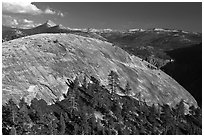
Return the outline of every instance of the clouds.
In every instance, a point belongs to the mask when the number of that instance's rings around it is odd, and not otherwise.
[[[37,6],[29,0],[23,0],[25,1],[20,0],[22,1],[3,1],[2,4],[2,24],[7,26],[21,28],[30,28],[35,27],[44,21],[41,20],[48,20],[49,18],[64,17],[64,15],[61,11],[54,9],[50,8],[49,5],[44,6],[44,10],[39,8],[40,7],[42,8],[43,6]]]
[[[27,29],[33,28],[39,25],[40,24],[34,24],[30,23],[32,24],[22,24],[18,27],[20,28]]]
[[[24,19],[23,18],[23,22],[26,23],[33,23],[33,21],[32,20]]]
[[[25,18],[23,19],[17,19],[17,20],[19,24],[18,26],[17,24],[17,27],[26,29],[35,27],[39,25],[39,24],[35,22],[32,20],[30,20]]]
[[[21,28],[30,28],[38,26],[40,24],[41,24],[47,20],[52,19],[59,19],[58,17],[62,18],[65,15],[61,11],[54,9],[49,6],[49,4],[45,3],[41,5],[41,3],[32,3],[31,0],[12,1],[8,0],[10,1],[3,0],[2,5],[2,24],[7,26]]]
[[[46,14],[53,14],[54,15],[55,14],[59,16],[64,17],[64,14],[62,12],[53,10],[54,9],[46,8],[44,12]]]
[[[34,5],[29,2],[28,2],[25,0],[25,2],[20,1],[16,2],[15,1],[11,2],[2,2],[2,12],[5,13],[17,13],[26,14],[30,14],[35,15],[44,13],[43,12],[43,11],[39,9]]]
[[[55,10],[48,7],[44,10],[42,10],[37,7],[29,1],[27,0],[23,0],[25,1],[16,1],[18,2],[13,1],[5,2],[7,1],[3,2],[2,3],[2,13],[13,13],[22,14],[39,15],[45,14],[56,15],[62,17],[64,17],[64,14],[63,13],[59,11],[55,11]]]
[[[17,26],[19,24],[17,20],[17,19],[14,18],[10,16],[4,15],[2,17],[2,24],[5,25],[13,27]]]
[[[62,17],[64,17],[64,14],[62,12],[58,12],[58,15]]]
[[[18,21],[15,19],[13,19],[13,23],[12,21],[13,25],[18,25]]]
[[[27,18],[22,19],[20,18],[14,17],[7,15],[3,15],[2,18],[2,24],[8,26],[13,27],[22,28],[26,29],[35,27],[39,25],[39,23],[37,23],[32,20],[26,19]]]
[[[46,15],[47,14],[55,14],[55,11],[52,10],[48,8],[45,10]]]

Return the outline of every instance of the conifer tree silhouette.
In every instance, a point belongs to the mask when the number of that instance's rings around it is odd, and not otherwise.
[[[111,90],[111,93],[115,93],[116,91],[116,89],[119,85],[119,77],[117,73],[111,70],[110,75],[109,73],[108,78],[109,84],[108,84]]]
[[[131,87],[130,86],[129,82],[127,80],[127,83],[125,87],[125,91],[124,89],[126,95],[130,94]]]
[[[65,129],[66,127],[64,118],[61,112],[60,117],[60,126],[61,126],[60,130],[60,134],[63,135],[65,133]]]
[[[70,87],[68,88],[70,88],[67,93],[67,96],[70,103],[70,107],[68,107],[72,110],[70,111],[78,110],[77,105],[78,107],[78,103],[76,101],[76,93],[78,89],[79,83],[79,81],[77,77],[73,80],[75,81],[73,82],[69,80],[67,80],[69,81],[65,83]]]

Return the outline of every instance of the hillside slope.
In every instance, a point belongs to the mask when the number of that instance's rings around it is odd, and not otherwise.
[[[68,87],[65,82],[69,79],[73,79],[77,76],[79,79],[85,75],[88,77],[92,76],[96,77],[104,86],[108,84],[107,78],[111,70],[112,70],[118,73],[121,87],[125,87],[126,83],[129,82],[132,90],[130,96],[135,97],[135,98],[140,91],[142,99],[150,105],[159,103],[161,104],[166,103],[174,107],[182,98],[186,102],[191,105],[197,106],[197,103],[193,97],[180,85],[173,79],[165,73],[139,58],[135,56],[131,56],[123,50],[114,46],[110,43],[94,39],[71,34],[39,34],[9,41],[2,44],[2,58],[3,62],[2,66],[3,72],[3,85],[2,89],[3,105],[11,98],[16,102],[19,102],[20,98],[24,97],[26,102],[30,103],[33,98],[44,99],[48,104],[52,104],[54,100],[63,99],[63,95],[62,94],[67,92]],[[118,89],[118,94],[123,95]]]

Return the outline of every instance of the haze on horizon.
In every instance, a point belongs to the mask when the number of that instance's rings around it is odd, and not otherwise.
[[[2,24],[5,25],[19,27],[33,27],[43,23],[47,20],[51,20],[57,24],[61,24],[66,27],[75,28],[90,28],[103,29],[108,28],[120,30],[125,30],[133,28],[140,28],[144,29],[155,28],[161,28],[178,29],[187,31],[202,32],[202,2],[162,2],[164,3],[156,2],[144,2],[146,3],[138,2],[125,3],[123,2],[102,2],[104,3],[96,2],[92,3],[88,2],[86,3],[78,2],[74,3],[68,2],[32,2],[19,3],[3,2],[2,7]]]

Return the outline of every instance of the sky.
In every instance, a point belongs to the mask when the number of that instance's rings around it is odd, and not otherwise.
[[[83,3],[79,2],[75,3],[67,2],[33,2],[25,0],[21,2],[10,2],[6,1],[2,3],[2,24],[5,25],[14,27],[29,28],[34,27],[43,23],[47,20],[51,20],[57,24],[61,24],[66,27],[75,28],[90,28],[103,29],[107,28],[121,30],[125,30],[135,28],[149,29],[154,28],[164,28],[186,30],[184,31],[202,32],[202,2],[189,3],[167,2],[162,3],[156,2],[144,2],[146,3],[138,2],[131,2],[127,3],[121,2],[116,2],[110,3],[106,2],[100,3],[101,2],[89,3],[91,2]]]

